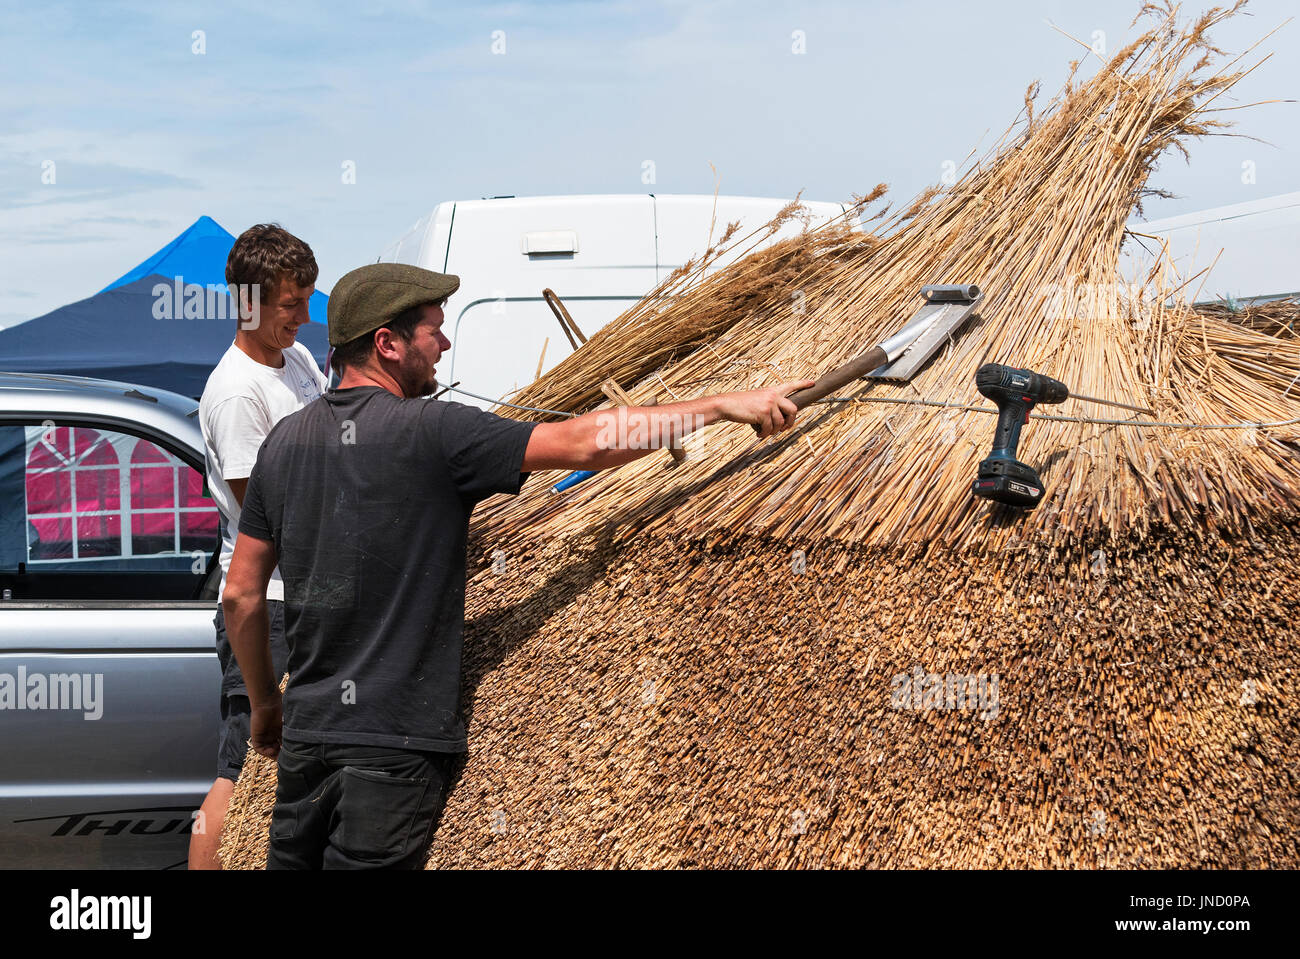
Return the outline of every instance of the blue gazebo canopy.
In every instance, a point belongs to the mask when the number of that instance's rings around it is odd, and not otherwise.
[[[166,246],[95,295],[0,332],[0,368],[5,371],[47,373],[96,377],[155,387],[194,397],[200,396],[210,372],[233,341],[238,322],[236,308],[225,287],[224,268],[234,237],[205,215]],[[328,348],[325,293],[315,292],[308,303],[311,322],[299,328],[298,341],[308,347],[323,370]],[[204,308],[191,311],[185,305],[200,296]]]
[[[186,285],[225,286],[225,265],[235,237],[205,214],[174,239],[145,260],[100,291],[105,292],[128,284],[143,277],[156,274],[171,279],[180,276]],[[325,324],[327,296],[317,290],[309,300],[309,314],[313,322]]]
[[[207,308],[219,297],[215,310],[205,310],[205,318],[185,318],[183,298],[178,312],[174,278],[152,274],[63,307],[35,319],[0,332],[0,369],[10,372],[36,372],[95,377],[160,388],[195,398],[200,396],[209,374],[233,341],[238,321],[233,299],[226,293],[188,285],[183,295],[204,296]],[[327,327],[313,322],[300,327],[297,340],[307,346],[322,368],[328,347]]]

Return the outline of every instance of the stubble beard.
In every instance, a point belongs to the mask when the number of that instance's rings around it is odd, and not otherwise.
[[[427,371],[408,377],[403,385],[405,398],[417,398],[430,395],[435,391],[437,387],[435,372],[431,366]]]

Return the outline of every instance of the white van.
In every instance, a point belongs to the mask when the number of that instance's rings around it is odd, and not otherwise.
[[[588,337],[642,298],[677,267],[708,248],[715,197],[647,194],[498,198],[440,203],[380,256],[380,262],[400,262],[461,276],[461,287],[449,303],[444,327],[453,349],[439,364],[438,380],[493,399],[504,398],[568,356],[573,349],[541,293],[548,288],[560,297],[580,331]],[[718,196],[712,237],[715,243],[729,222],[741,220],[741,236],[767,223],[788,200]],[[846,211],[840,203],[805,202],[814,226]],[[802,221],[789,222],[770,242],[803,229]],[[458,394],[448,398],[489,408],[493,403]]]
[[[1208,270],[1178,291],[1177,299],[1207,304],[1231,299],[1243,303],[1300,296],[1300,280],[1296,265],[1296,252],[1300,244],[1300,191],[1148,222],[1130,221],[1127,228],[1138,235],[1127,238],[1121,263],[1121,277],[1141,279],[1155,263],[1154,255],[1166,243],[1180,283]]]

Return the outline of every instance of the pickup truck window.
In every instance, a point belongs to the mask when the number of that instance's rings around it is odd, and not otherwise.
[[[91,425],[51,425],[47,422],[0,426],[0,577],[12,600],[60,600],[109,599],[152,600],[196,598],[219,544],[219,513],[205,493],[202,473],[142,435]]]

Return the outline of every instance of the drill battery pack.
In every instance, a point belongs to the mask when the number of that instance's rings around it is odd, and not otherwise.
[[[1044,486],[1033,468],[1017,460],[1006,458],[987,458],[980,463],[977,479],[972,483],[971,490],[973,494],[1007,505],[1025,509],[1034,509],[1041,500],[1044,492]]]

